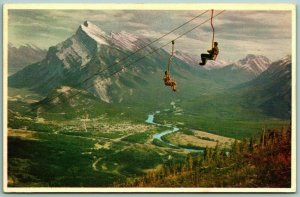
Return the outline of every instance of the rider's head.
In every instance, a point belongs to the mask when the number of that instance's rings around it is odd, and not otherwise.
[[[218,42],[214,42],[214,46],[218,46]]]

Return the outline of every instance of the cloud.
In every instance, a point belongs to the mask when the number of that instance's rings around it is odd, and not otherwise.
[[[26,42],[37,45],[42,48],[46,48],[64,40],[74,34],[79,26],[83,21],[88,20],[98,26],[104,31],[108,33],[112,31],[117,32],[124,30],[128,32],[154,40],[160,37],[205,11],[205,10],[174,11],[170,10],[158,11],[160,10],[145,10],[141,11],[137,10],[9,10],[9,41],[15,45],[19,43],[26,44]],[[215,39],[220,43],[220,58],[237,59],[241,58],[248,53],[257,53],[266,54],[269,58],[274,59],[284,53],[291,51],[291,11],[227,11],[213,19],[215,30]],[[209,21],[183,36],[176,43],[177,49],[196,55],[206,51],[211,45],[212,31]],[[210,10],[200,17],[185,25],[171,34],[160,40],[160,44],[168,42],[186,32],[210,18]],[[220,12],[216,9],[215,13]]]
[[[231,12],[224,13],[222,20],[215,21],[216,31],[228,39],[253,39],[257,40],[268,39],[280,38],[285,39],[291,37],[291,12],[273,11],[261,11],[257,12],[253,11],[251,12],[247,11]],[[202,30],[207,31],[212,31],[207,26]]]
[[[32,30],[39,30],[43,29],[44,30],[48,30],[49,28],[49,26],[45,23],[31,22],[33,23],[25,23],[17,22],[12,25],[11,26],[11,27],[20,28],[30,28]],[[62,26],[54,26],[50,27],[51,30],[60,31],[72,32],[73,30],[70,28]]]
[[[147,28],[148,26],[148,25],[141,23],[131,22],[127,22],[126,25],[131,27],[138,28]]]

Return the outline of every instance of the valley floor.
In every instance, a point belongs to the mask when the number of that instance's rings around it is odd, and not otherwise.
[[[108,124],[102,124],[104,132],[69,131],[63,130],[58,130],[47,132],[33,130],[8,128],[8,142],[9,186],[17,187],[22,186],[80,186],[81,183],[85,186],[92,186],[83,180],[89,177],[98,180],[91,185],[94,186],[109,186],[115,182],[142,175],[149,170],[157,169],[161,164],[175,160],[180,161],[190,152],[185,149],[170,147],[163,140],[158,147],[153,141],[153,136],[157,133],[163,132],[163,128],[157,128],[152,125],[131,124],[125,123],[118,123],[108,128]],[[189,145],[191,140],[195,148],[204,148],[218,142],[231,142],[233,139],[215,135],[200,131],[194,131],[194,136],[184,134],[179,131],[169,136],[177,139],[174,143],[180,146]],[[68,182],[72,176],[77,178],[69,183]],[[47,173],[41,173],[41,169],[47,169]],[[39,124],[49,125],[49,122],[44,122]],[[186,136],[179,139],[178,135]],[[34,170],[37,168],[42,168],[39,170]],[[122,132],[116,132],[120,129]],[[107,181],[106,177],[110,177]]]
[[[37,117],[26,113],[30,107],[29,103],[38,98],[38,95],[31,94],[24,90],[17,90],[14,96],[10,94],[8,116],[8,151],[7,155],[8,163],[8,187],[105,187],[131,185],[133,181],[152,173],[159,172],[169,166],[175,165],[180,166],[185,163],[188,155],[192,154],[201,157],[205,155],[206,151],[218,147],[226,152],[230,151],[234,143],[241,143],[245,139],[255,136],[261,131],[253,132],[260,127],[255,121],[241,122],[237,126],[245,129],[247,125],[251,126],[246,132],[229,130],[235,125],[230,121],[231,127],[225,127],[227,132],[216,129],[222,124],[203,116],[189,114],[180,107],[180,101],[173,101],[158,111],[142,113],[142,111],[132,116],[134,109],[125,108],[117,109],[102,105],[93,107],[102,111],[95,114],[88,114],[85,108],[79,108],[84,112],[78,112],[78,117],[70,117],[60,111],[50,111],[46,113],[37,113]],[[277,125],[285,126],[286,121],[276,121]],[[28,95],[32,95],[25,100],[19,95]],[[200,128],[203,124],[205,128],[211,128],[211,131]],[[271,125],[276,120],[271,120]],[[196,128],[192,125],[200,125]],[[182,170],[183,174],[188,172]]]

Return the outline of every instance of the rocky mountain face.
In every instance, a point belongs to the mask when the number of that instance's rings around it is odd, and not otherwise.
[[[46,55],[47,51],[39,48],[35,46],[27,44],[22,46],[16,47],[9,43],[8,48],[8,75],[11,75],[22,69],[26,66],[30,64],[32,64],[42,60]]]
[[[260,55],[250,55],[252,54],[248,55],[244,58],[234,63],[229,64],[220,66],[216,66],[212,65],[211,64],[209,72],[213,80],[215,80],[225,84],[228,84],[229,87],[233,87],[236,85],[247,82],[254,79],[267,69],[270,66],[271,62],[268,58]]]
[[[174,52],[174,56],[183,61],[187,63],[192,66],[199,66],[199,57],[198,57],[195,55],[190,55],[192,54],[182,52],[182,51],[177,50]]]
[[[236,63],[235,64],[237,67],[248,71],[252,73],[256,76],[257,76],[267,69],[270,65],[272,62],[267,57],[260,55],[258,55],[248,54],[245,58],[240,60]]]
[[[244,96],[248,103],[261,107],[266,114],[277,117],[282,118],[290,118],[291,114],[291,56],[287,56],[275,62],[274,62],[263,72],[256,78],[238,87],[239,91],[243,91],[245,92]]]
[[[256,77],[266,70],[271,64],[272,62],[267,57],[260,55],[256,55],[248,54],[245,58],[241,59],[238,61],[234,63],[232,63],[222,67],[222,68],[224,71],[226,70],[234,72],[235,71],[245,72],[253,76],[253,78]]]
[[[41,61],[28,66],[21,71],[9,77],[9,86],[16,87],[28,87],[40,93],[46,94],[63,85],[86,90],[105,102],[119,102],[125,97],[132,94],[134,86],[144,81],[143,78],[147,78],[148,74],[156,72],[163,73],[164,68],[169,54],[162,49],[157,51],[157,54],[145,58],[139,62],[139,66],[126,68],[127,66],[136,61],[154,48],[148,47],[143,51],[127,59],[129,54],[143,47],[149,43],[148,39],[138,37],[124,31],[117,33],[113,32],[109,35],[90,22],[86,21],[81,25],[73,36],[55,46],[50,47],[45,58]],[[112,78],[108,76],[118,71],[122,71]],[[158,80],[161,82],[161,75]]]

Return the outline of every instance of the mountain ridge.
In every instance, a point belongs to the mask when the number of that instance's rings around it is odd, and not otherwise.
[[[248,104],[253,107],[253,106],[257,106],[263,109],[264,113],[274,117],[283,118],[291,118],[291,66],[292,62],[291,60],[291,56],[287,56],[272,63],[267,69],[254,79],[236,87],[236,91],[243,92],[243,96]]]
[[[112,102],[112,94],[116,94],[112,87],[130,95],[131,90],[122,88],[135,83],[136,78],[141,78],[140,75],[148,75],[149,71],[161,70],[160,73],[162,72],[162,59],[167,59],[168,54],[162,49],[157,51],[159,55],[155,54],[151,57],[144,58],[139,64],[139,68],[124,68],[142,57],[145,52],[140,52],[131,57],[128,56],[128,52],[144,47],[147,40],[141,38],[137,39],[124,31],[120,33],[111,33],[111,37],[107,35],[99,28],[89,22],[85,22],[81,24],[74,35],[62,42],[49,48],[45,59],[33,65],[27,67],[9,78],[9,85],[13,87],[22,87],[26,86],[39,92],[46,94],[55,88],[65,85],[85,89],[105,102]],[[111,74],[116,72],[117,70],[119,75],[115,75],[115,79],[107,78]],[[132,81],[119,77],[124,74],[128,76]],[[125,42],[123,38],[127,37],[131,38]],[[153,49],[147,46],[148,51]],[[128,49],[128,43],[132,43]],[[119,63],[120,60],[124,60],[123,62]],[[124,42],[118,42],[122,39]],[[22,83],[27,80],[26,84]],[[115,99],[120,101],[120,98]],[[81,83],[83,81],[86,83]]]
[[[258,55],[248,54],[245,58],[241,59],[237,62],[234,64],[238,67],[249,71],[250,72],[254,73],[257,76],[267,69],[270,65],[273,62],[266,57],[262,55]]]
[[[153,94],[158,88],[164,88],[162,80],[167,63],[170,54],[162,48],[152,55],[144,58],[145,52],[136,53],[135,55],[126,59],[130,51],[144,47],[146,42],[150,42],[145,38],[140,38],[124,31],[117,33],[112,32],[107,34],[99,28],[89,22],[85,22],[78,27],[74,35],[62,42],[49,48],[46,58],[39,62],[29,66],[9,78],[9,85],[13,87],[28,87],[37,91],[51,98],[51,92],[64,86],[68,86],[77,89],[82,89],[106,103],[119,103],[123,102],[127,103],[130,99],[132,104],[137,99],[149,100],[157,98]],[[225,90],[252,80],[258,76],[244,67],[253,63],[256,69],[259,62],[259,71],[267,69],[269,61],[263,56],[248,55],[239,61],[239,66],[235,63],[215,69],[205,69],[199,66],[192,66],[182,59],[188,60],[190,56],[184,56],[177,51],[173,60],[174,64],[171,68],[171,75],[175,78],[182,93],[177,93],[177,97],[183,99],[195,96],[195,93],[202,94],[212,93]],[[130,66],[131,62],[142,59],[136,66]],[[196,62],[195,58],[191,57],[190,60]],[[153,48],[147,46],[147,50],[152,50]],[[106,71],[98,75],[102,70]],[[125,61],[119,62],[125,58]]]
[[[47,51],[36,46],[35,45],[27,44],[19,46],[15,46],[9,42],[8,47],[8,74],[11,75],[21,70],[26,66],[30,64],[32,64],[41,60],[46,56]]]

